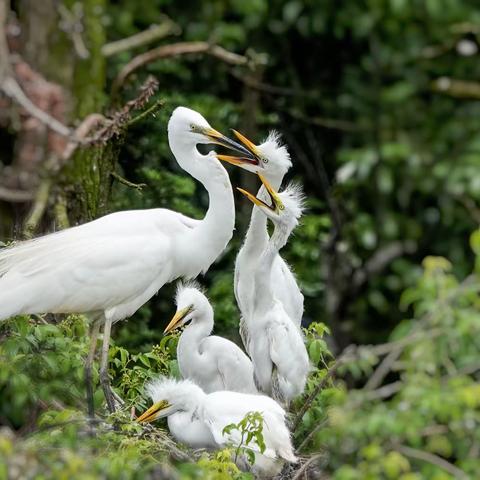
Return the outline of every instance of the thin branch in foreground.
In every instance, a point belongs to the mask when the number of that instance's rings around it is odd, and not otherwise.
[[[394,445],[394,449],[405,456],[418,460],[426,462],[436,466],[451,474],[457,479],[467,480],[468,478],[467,474],[462,470],[438,455],[428,452],[412,448],[407,446],[401,445]]]
[[[34,193],[29,191],[22,190],[16,189],[10,189],[4,186],[0,186],[0,200],[15,203],[20,203],[27,202],[31,201],[34,197]]]
[[[298,480],[307,472],[309,467],[317,461],[321,459],[324,455],[323,453],[318,453],[309,458],[297,471],[292,479],[293,480]]]

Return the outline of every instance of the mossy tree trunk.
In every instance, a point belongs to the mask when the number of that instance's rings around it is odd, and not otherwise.
[[[105,0],[84,0],[80,2],[72,0],[20,0],[20,20],[24,37],[23,54],[28,64],[47,79],[58,84],[63,88],[65,104],[65,124],[77,125],[90,114],[102,111],[108,101],[105,91],[106,74],[105,61],[100,49],[105,42],[105,34],[102,18],[105,14]],[[110,142],[105,145],[80,146],[68,160],[45,158],[45,165],[57,163],[60,167],[52,174],[47,170],[42,181],[45,187],[43,194],[48,197],[48,217],[56,220],[56,229],[90,220],[107,211],[111,187],[111,173],[116,161],[118,149]],[[33,220],[31,229],[38,227]]]

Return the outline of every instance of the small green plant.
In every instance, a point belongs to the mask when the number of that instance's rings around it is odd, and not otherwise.
[[[224,427],[222,433],[225,435],[229,435],[235,439],[235,442],[231,442],[235,450],[235,455],[234,460],[236,463],[238,458],[242,453],[246,456],[250,464],[255,463],[255,451],[251,448],[255,445],[258,446],[260,453],[264,452],[266,448],[263,435],[263,430],[264,422],[262,414],[259,412],[248,412],[245,416],[238,424],[232,423]],[[232,432],[239,432],[236,434]]]

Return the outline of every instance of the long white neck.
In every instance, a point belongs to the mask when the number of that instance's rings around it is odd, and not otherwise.
[[[268,241],[267,218],[256,205],[252,210],[251,220],[247,231],[242,249],[247,253],[249,258],[258,258],[265,249]],[[280,187],[285,174],[267,174],[266,177],[272,186],[277,192]],[[263,184],[257,193],[257,197],[265,201],[269,197]]]
[[[192,366],[196,369],[202,364],[203,358],[200,352],[200,346],[202,341],[210,335],[213,329],[214,321],[213,310],[209,303],[205,310],[197,314],[190,325],[186,327],[179,340],[177,348],[177,356],[180,370],[182,375],[189,376],[188,368]]]
[[[234,197],[227,171],[213,154],[201,155],[194,144],[183,142],[169,136],[170,147],[180,166],[193,177],[202,183],[209,195],[209,208],[203,220],[190,232],[181,239],[183,247],[181,251],[184,276],[195,276],[201,272],[205,272],[223,251],[232,237],[235,223]]]
[[[255,295],[256,309],[262,309],[267,310],[271,308],[274,297],[271,281],[271,274],[274,261],[278,253],[286,244],[292,230],[280,223],[276,223],[274,231],[259,261],[258,267],[255,271],[255,287],[257,294]]]

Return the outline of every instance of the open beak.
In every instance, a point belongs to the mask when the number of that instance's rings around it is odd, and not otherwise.
[[[241,188],[237,187],[237,189],[256,205],[262,208],[266,208],[273,212],[277,213],[285,208],[277,192],[273,188],[267,180],[260,173],[258,175],[262,183],[265,187],[270,198],[271,205],[269,205],[249,192]]]
[[[259,160],[253,152],[241,144],[225,136],[213,128],[205,128],[200,132],[208,138],[210,142],[222,146],[239,154],[238,156],[234,156],[219,154],[217,154],[217,159],[240,166],[246,164],[250,164],[256,166],[260,164]],[[235,135],[240,139],[237,134],[238,132],[234,131]],[[240,136],[244,138],[246,137]]]
[[[236,130],[232,129],[233,132],[241,144],[229,139],[226,139],[230,142],[230,146],[224,145],[240,154],[240,156],[217,154],[218,159],[240,167],[247,165],[255,167],[261,167],[260,157],[260,153],[254,143],[249,140],[243,135]]]
[[[192,305],[184,308],[177,311],[172,319],[165,329],[163,334],[165,334],[176,328],[177,328],[182,325],[182,321],[193,309]]]
[[[171,405],[165,400],[163,400],[158,402],[153,405],[139,417],[137,418],[137,422],[150,423],[163,416],[165,416],[165,410]]]

